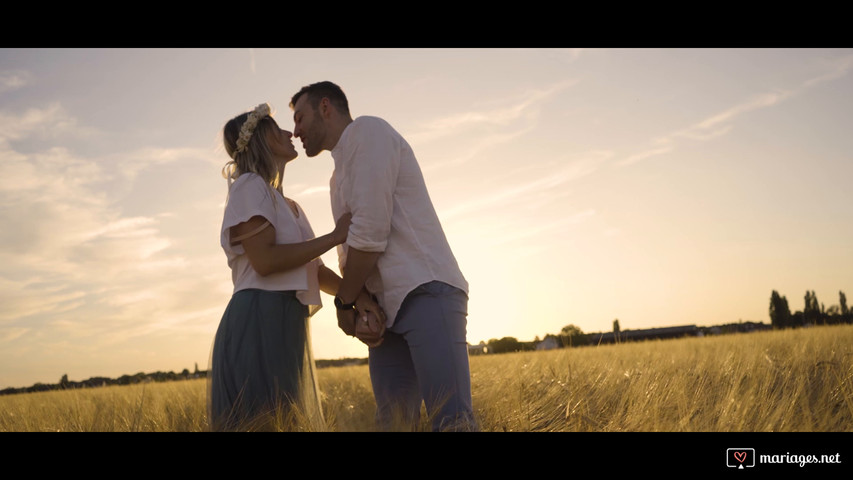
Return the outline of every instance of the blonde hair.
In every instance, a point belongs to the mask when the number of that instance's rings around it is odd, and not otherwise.
[[[271,150],[267,142],[268,134],[278,130],[277,122],[269,115],[260,118],[245,148],[238,150],[237,144],[243,125],[248,119],[251,112],[247,112],[233,118],[227,122],[223,129],[223,139],[226,152],[232,160],[226,163],[222,170],[222,175],[228,182],[229,191],[232,184],[240,175],[251,172],[259,175],[273,189],[282,194],[282,173],[277,167]]]

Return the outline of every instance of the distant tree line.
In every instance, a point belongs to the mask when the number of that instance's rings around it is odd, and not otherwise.
[[[196,363],[194,373],[185,368],[180,374],[173,371],[165,372],[144,373],[140,372],[133,375],[123,375],[118,378],[94,377],[81,381],[70,381],[67,374],[63,375],[58,383],[54,384],[37,383],[29,387],[16,388],[10,387],[0,391],[0,395],[48,391],[98,387],[116,385],[127,385],[151,382],[162,382],[203,378],[207,377],[208,371],[199,370]],[[363,365],[368,363],[368,358],[344,358],[332,360],[317,360],[315,363],[318,368],[337,366]]]
[[[505,353],[523,351],[531,351],[536,350],[537,346],[543,341],[549,341],[558,348],[563,348],[586,345],[589,343],[590,334],[585,334],[578,325],[570,324],[563,327],[559,334],[547,334],[543,340],[540,340],[538,336],[531,342],[520,341],[513,337],[505,337],[498,339],[490,339],[487,343],[489,353]],[[618,318],[613,324],[618,328]]]
[[[368,358],[347,358],[335,359],[324,359],[316,360],[315,364],[317,368],[322,368],[344,366],[368,365]]]
[[[750,321],[701,327],[687,326],[683,329],[692,333],[676,335],[679,336],[699,336],[758,331],[762,330],[820,325],[830,325],[848,323],[853,323],[853,312],[848,307],[844,292],[839,290],[839,303],[828,308],[819,302],[814,291],[806,291],[804,309],[791,314],[787,299],[773,289],[771,296],[769,312],[771,324]],[[635,336],[643,339],[658,338],[674,338],[666,329],[630,330],[621,330],[618,318],[613,323],[613,333],[584,333],[578,326],[571,324],[564,326],[558,334],[548,334],[541,341],[538,336],[531,342],[520,341],[513,337],[505,337],[498,339],[492,339],[487,342],[488,353],[504,353],[536,350],[539,344],[548,341],[553,348],[565,348],[599,344],[603,337],[625,341]]]
[[[791,313],[787,298],[773,289],[770,300],[769,313],[771,322],[770,326],[760,322],[743,322],[704,327],[691,328],[692,333],[699,336],[763,330],[770,328],[792,328],[816,325],[830,325],[846,323],[853,323],[853,312],[848,307],[844,292],[839,290],[839,303],[828,308],[818,301],[814,291],[806,291],[804,310]],[[79,382],[69,381],[67,375],[63,375],[58,384],[47,384],[37,383],[31,387],[17,388],[7,388],[0,391],[0,395],[116,385],[127,385],[152,381],[159,382],[200,378],[206,378],[208,371],[200,371],[196,363],[193,374],[186,368],[179,374],[172,372],[138,373],[134,375],[124,375],[116,379],[101,377],[95,377]],[[558,334],[548,334],[541,341],[538,336],[533,341],[525,342],[512,337],[505,337],[498,339],[490,339],[487,343],[488,353],[504,353],[536,350],[540,342],[549,342],[556,348],[565,348],[594,345],[601,341],[602,333],[584,333],[580,328],[572,323],[563,327]],[[367,364],[367,358],[345,358],[334,360],[319,360],[315,362],[318,368]],[[613,323],[613,337],[629,339],[631,334],[644,331],[621,330],[618,318]],[[642,338],[655,338],[655,330],[667,330],[665,329],[645,330],[652,333]],[[657,338],[672,338],[663,336]]]
[[[848,307],[846,297],[843,291],[839,291],[839,304],[825,308],[824,303],[819,303],[814,291],[806,291],[804,299],[804,307],[802,311],[797,311],[792,314],[786,297],[773,290],[770,298],[769,313],[773,328],[791,328],[815,325],[830,325],[846,323],[853,323],[853,314]]]
[[[187,368],[180,373],[171,372],[162,372],[146,373],[140,372],[133,375],[123,375],[116,379],[105,377],[94,377],[81,381],[70,381],[67,374],[63,375],[57,384],[49,384],[37,383],[29,387],[15,388],[10,387],[0,391],[0,395],[48,391],[98,387],[116,385],[127,385],[150,382],[161,382],[199,378],[206,378],[208,372],[199,370],[196,363],[195,370],[192,374]]]

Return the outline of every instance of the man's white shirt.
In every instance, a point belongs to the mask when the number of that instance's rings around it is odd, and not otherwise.
[[[376,295],[387,316],[387,327],[391,327],[407,294],[422,284],[437,280],[454,286],[468,293],[468,285],[452,252],[430,198],[416,157],[406,140],[384,120],[378,117],[364,116],[357,118],[345,128],[337,144],[331,151],[335,166],[330,182],[331,205],[335,220],[348,211],[353,215],[347,242],[337,247],[342,275],[349,247],[368,252],[381,252],[375,270],[368,276],[366,288]]]

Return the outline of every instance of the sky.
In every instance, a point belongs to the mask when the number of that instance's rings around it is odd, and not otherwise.
[[[144,49],[0,49],[0,389],[71,380],[208,367],[213,336],[233,290],[219,235],[227,186],[220,169],[228,161],[220,133],[227,120],[267,101],[281,127],[293,131],[289,98],[304,85],[327,79],[339,84],[347,94],[353,116],[382,116],[412,144],[446,235],[469,285],[468,343],[509,336],[529,342],[573,324],[588,332],[609,332],[617,318],[622,330],[681,325],[707,326],[744,321],[769,322],[769,300],[773,289],[787,297],[792,311],[803,310],[805,291],[813,291],[826,308],[839,303],[839,290],[853,295],[853,49]],[[318,236],[333,230],[328,183],[334,166],[328,151],[309,159],[296,139],[299,157],[287,166],[284,193],[301,204]],[[323,294],[324,307],[310,320],[315,359],[366,358],[367,347],[337,329],[332,298]],[[327,265],[338,265],[333,249],[321,257]]]

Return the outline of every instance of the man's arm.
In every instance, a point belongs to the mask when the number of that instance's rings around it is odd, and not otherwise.
[[[378,119],[365,119],[354,123],[351,135],[359,142],[349,162],[349,172],[344,181],[349,182],[347,203],[353,216],[347,241],[348,251],[338,295],[341,302],[347,304],[359,301],[359,297],[369,297],[364,290],[365,281],[375,269],[379,256],[385,251],[391,228],[391,217],[393,210],[393,195],[399,170],[398,144],[387,124]],[[338,324],[348,334],[354,333],[355,311],[338,311]],[[356,307],[363,313],[365,301]]]
[[[338,297],[345,303],[350,303],[355,302],[359,294],[362,290],[369,275],[375,267],[381,252],[366,252],[349,246],[343,277],[338,290]]]
[[[354,336],[356,328],[355,323],[358,316],[362,316],[365,302],[375,305],[371,299],[366,299],[364,285],[368,276],[375,266],[381,252],[366,252],[348,247],[347,260],[337,295],[344,304],[355,303],[361,298],[361,305],[356,305],[357,310],[337,310],[338,325],[347,335]]]

